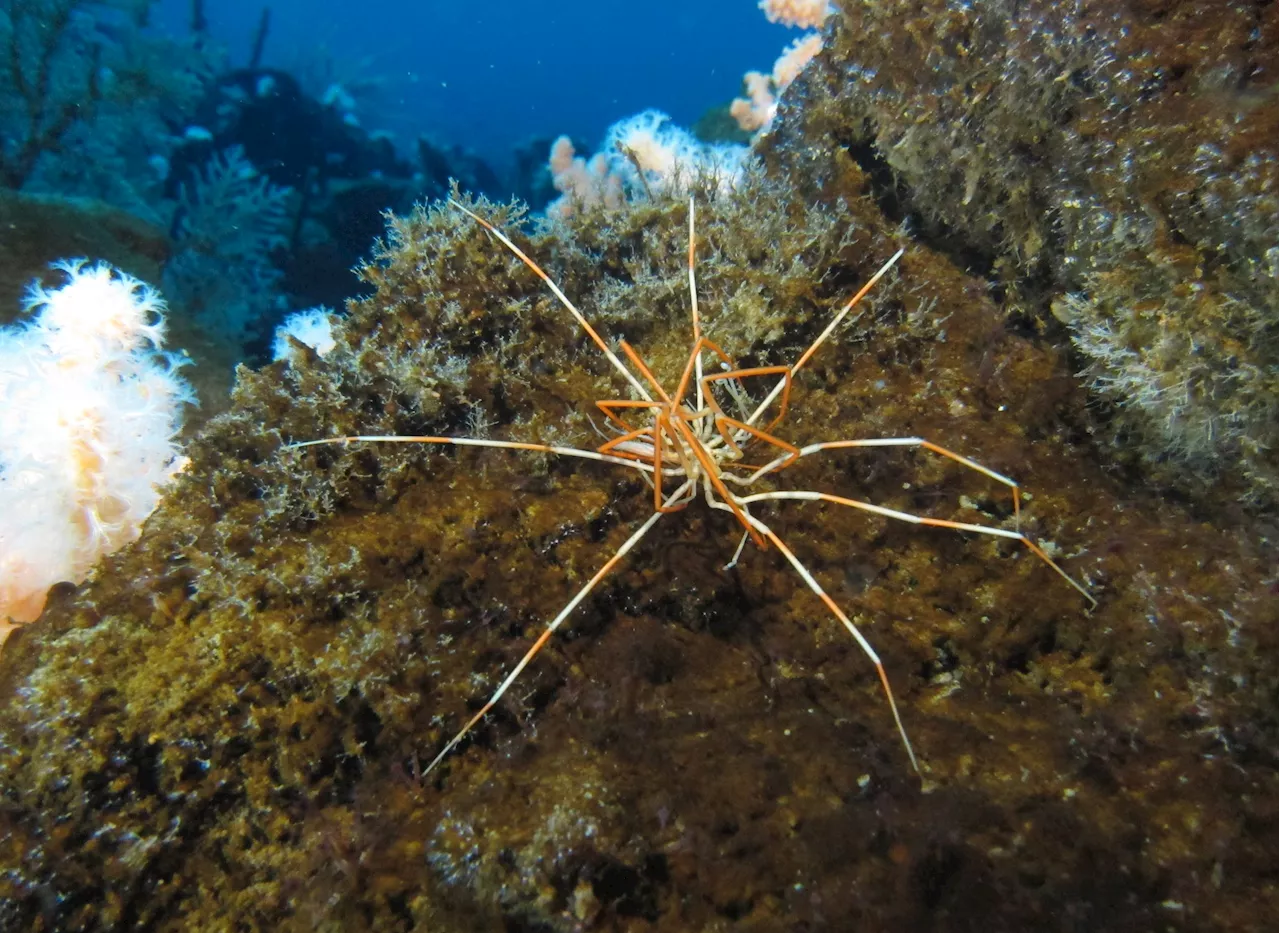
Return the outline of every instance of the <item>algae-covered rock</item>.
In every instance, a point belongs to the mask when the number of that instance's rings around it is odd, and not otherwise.
[[[1050,310],[1068,325],[1092,389],[1114,412],[1109,432],[1156,480],[1201,494],[1264,505],[1275,501],[1277,468],[1277,6],[1273,3],[1161,0],[1076,2],[983,0],[850,0],[829,18],[825,50],[788,91],[768,149],[795,177],[828,184],[844,158],[855,160],[876,179],[877,197],[892,215],[902,217],[928,241],[994,283],[1012,309],[1050,320]]]
[[[697,198],[699,297],[705,331],[743,366],[792,362],[841,304],[900,245],[905,258],[796,378],[788,417],[774,432],[788,441],[924,436],[1023,482],[1022,525],[1098,598],[1097,610],[1017,542],[915,526],[827,504],[756,506],[879,651],[922,766],[913,774],[868,659],[776,551],[749,547],[729,570],[741,526],[699,500],[662,521],[580,607],[471,737],[425,779],[422,768],[492,692],[560,608],[652,511],[652,492],[632,470],[509,450],[359,443],[286,450],[286,443],[355,433],[461,435],[596,447],[596,399],[627,398],[627,387],[542,283],[475,222],[443,203],[392,221],[387,242],[363,273],[374,294],[351,307],[331,353],[240,374],[233,405],[190,446],[191,465],[134,544],[9,641],[0,657],[0,927],[33,930],[649,930],[940,929],[1241,930],[1275,925],[1276,553],[1241,516],[1209,517],[1152,496],[1115,471],[1062,345],[1003,314],[984,285],[883,220],[866,176],[849,166],[824,202],[807,203],[783,182],[751,177],[737,197]],[[540,262],[611,342],[626,338],[669,387],[690,351],[686,202],[679,199],[575,216],[569,225],[529,235],[515,209],[466,201]],[[776,488],[826,490],[920,515],[1013,528],[1009,491],[973,471],[918,450],[895,448],[814,455],[776,477]]]

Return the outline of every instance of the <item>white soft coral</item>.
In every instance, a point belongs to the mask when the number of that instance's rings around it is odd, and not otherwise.
[[[624,202],[630,193],[675,193],[676,188],[702,180],[712,181],[719,192],[728,192],[738,183],[744,170],[746,146],[704,143],[674,123],[666,113],[651,109],[616,122],[607,130],[603,150],[587,160],[577,156],[568,137],[561,137],[553,145],[550,158],[550,169],[555,186],[563,195],[547,207],[548,216],[566,218],[580,208],[601,205],[612,208]]]
[[[26,325],[0,330],[0,641],[7,632],[4,620],[29,621],[41,613],[49,586],[60,581],[80,582],[99,559],[137,537],[143,522],[158,503],[162,488],[182,465],[173,440],[180,426],[182,405],[194,401],[189,385],[175,374],[181,361],[162,351],[164,301],[149,286],[106,265],[75,261],[56,264],[68,281],[59,289],[31,286],[26,307],[37,316]]]

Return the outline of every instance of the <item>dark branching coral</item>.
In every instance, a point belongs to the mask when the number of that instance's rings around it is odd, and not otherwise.
[[[1170,0],[1055,2],[889,0],[845,3],[831,19],[827,49],[789,92],[772,143],[772,158],[819,185],[833,181],[832,148],[856,160],[877,179],[880,202],[934,244],[997,284],[1012,309],[1033,310],[1047,320],[1049,305],[1067,323],[1095,391],[1114,406],[1119,450],[1136,450],[1159,479],[1203,490],[1203,479],[1216,478],[1216,493],[1273,502],[1276,491],[1277,5],[1273,2]]]
[[[102,41],[96,42],[92,22],[80,13],[88,5],[81,0],[9,0],[0,14],[0,47],[4,51],[5,67],[0,70],[0,99],[4,99],[7,124],[5,145],[0,146],[0,184],[13,189],[21,188],[43,154],[56,149],[74,124],[92,112],[102,99]]]
[[[722,569],[739,537],[733,519],[695,505],[667,519],[579,611],[481,728],[425,783],[419,769],[490,692],[558,608],[652,509],[648,490],[629,472],[502,451],[356,445],[285,452],[284,442],[358,432],[476,434],[594,446],[590,404],[624,388],[536,278],[460,212],[438,205],[392,220],[388,241],[363,274],[374,294],[353,306],[330,355],[241,373],[233,407],[191,445],[192,465],[139,540],[11,640],[0,659],[0,925],[7,929],[516,930],[1018,929],[1064,925],[1095,930],[1261,928],[1274,905],[1275,705],[1274,556],[1241,530],[1200,526],[1175,506],[1119,489],[1089,437],[1086,400],[1061,352],[1031,329],[1013,330],[978,282],[932,251],[910,245],[897,273],[801,375],[783,436],[795,440],[923,434],[1027,482],[1025,526],[1095,588],[1098,612],[1023,550],[818,506],[770,509],[769,521],[855,617],[885,659],[926,772],[926,793],[912,774],[865,658],[776,555],[749,549],[733,572]],[[787,361],[819,331],[831,309],[900,245],[855,167],[846,167],[843,199],[807,204],[783,183],[752,178],[741,195],[700,206],[698,269],[707,330],[743,363]],[[613,339],[626,337],[668,381],[689,349],[684,202],[676,199],[575,216],[571,227],[525,236],[516,209],[472,204],[515,235]],[[1007,496],[954,465],[904,450],[816,458],[777,480],[958,520],[1012,521]]]
[[[166,211],[161,203],[157,167],[178,145],[183,116],[190,113],[219,60],[214,44],[168,37],[146,27],[152,0],[3,0],[0,4],[0,109],[5,130],[0,140],[0,187],[102,200],[161,226]]]

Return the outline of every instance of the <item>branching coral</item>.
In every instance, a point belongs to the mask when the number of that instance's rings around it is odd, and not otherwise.
[[[219,326],[226,333],[239,337],[259,319],[277,310],[279,271],[272,261],[272,252],[288,244],[286,233],[291,223],[294,189],[273,184],[246,158],[241,146],[232,146],[210,158],[203,171],[183,187],[175,218],[175,253],[166,267],[166,290],[189,311]]]
[[[147,30],[145,20],[152,0],[6,0],[0,4],[0,106],[5,131],[0,142],[0,186],[99,198],[154,221],[159,220],[163,167],[179,141],[173,124],[194,105],[218,58],[211,45],[172,39]]]

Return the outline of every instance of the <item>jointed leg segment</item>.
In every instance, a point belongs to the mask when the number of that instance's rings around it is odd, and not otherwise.
[[[920,437],[830,441],[797,447],[769,433],[787,412],[793,378],[858,303],[904,254],[900,249],[840,310],[793,365],[738,368],[722,349],[703,334],[698,309],[695,267],[694,203],[689,200],[688,278],[694,343],[673,395],[668,394],[637,352],[623,340],[618,346],[635,371],[627,367],[549,276],[501,231],[456,201],[450,202],[486,229],[543,282],[629,384],[636,398],[596,402],[599,409],[620,434],[593,450],[534,443],[443,436],[357,435],[291,444],[287,448],[358,442],[416,443],[533,451],[625,466],[639,472],[653,485],[654,511],[553,618],[477,713],[448,741],[422,773],[430,773],[501,699],[572,612],[667,513],[685,508],[701,489],[710,507],[732,514],[743,527],[743,537],[729,566],[736,564],[748,537],[763,549],[772,543],[809,588],[844,627],[875,666],[899,734],[914,769],[920,771],[882,662],[863,635],[792,551],[749,507],[760,502],[823,501],[910,523],[1018,540],[1094,605],[1095,599],[1023,532],[915,515],[855,499],[814,491],[772,491],[736,496],[725,483],[744,487],[818,452],[850,448],[919,447],[948,459],[1011,488],[1015,523],[1021,517],[1018,485],[1012,479]],[[762,402],[748,414],[743,379],[780,376]],[[756,440],[781,453],[758,468],[743,462],[744,448]],[[728,415],[714,396],[715,383],[725,383],[741,416]],[[704,376],[702,353],[715,354],[725,371]],[[644,413],[653,420],[638,429],[627,421],[626,413]],[[757,425],[776,401],[779,410],[763,428]],[[664,492],[664,477],[679,483],[673,493]],[[684,401],[691,390],[696,400],[692,409]]]
[[[527,666],[541,650],[564,621],[573,611],[634,547],[663,516],[663,512],[655,511],[618,549],[614,554],[573,597],[550,622],[539,637],[495,691],[485,704],[440,751],[423,772],[424,776],[432,771],[469,732],[498,702]],[[670,498],[673,502],[687,491],[689,483],[685,482]]]

